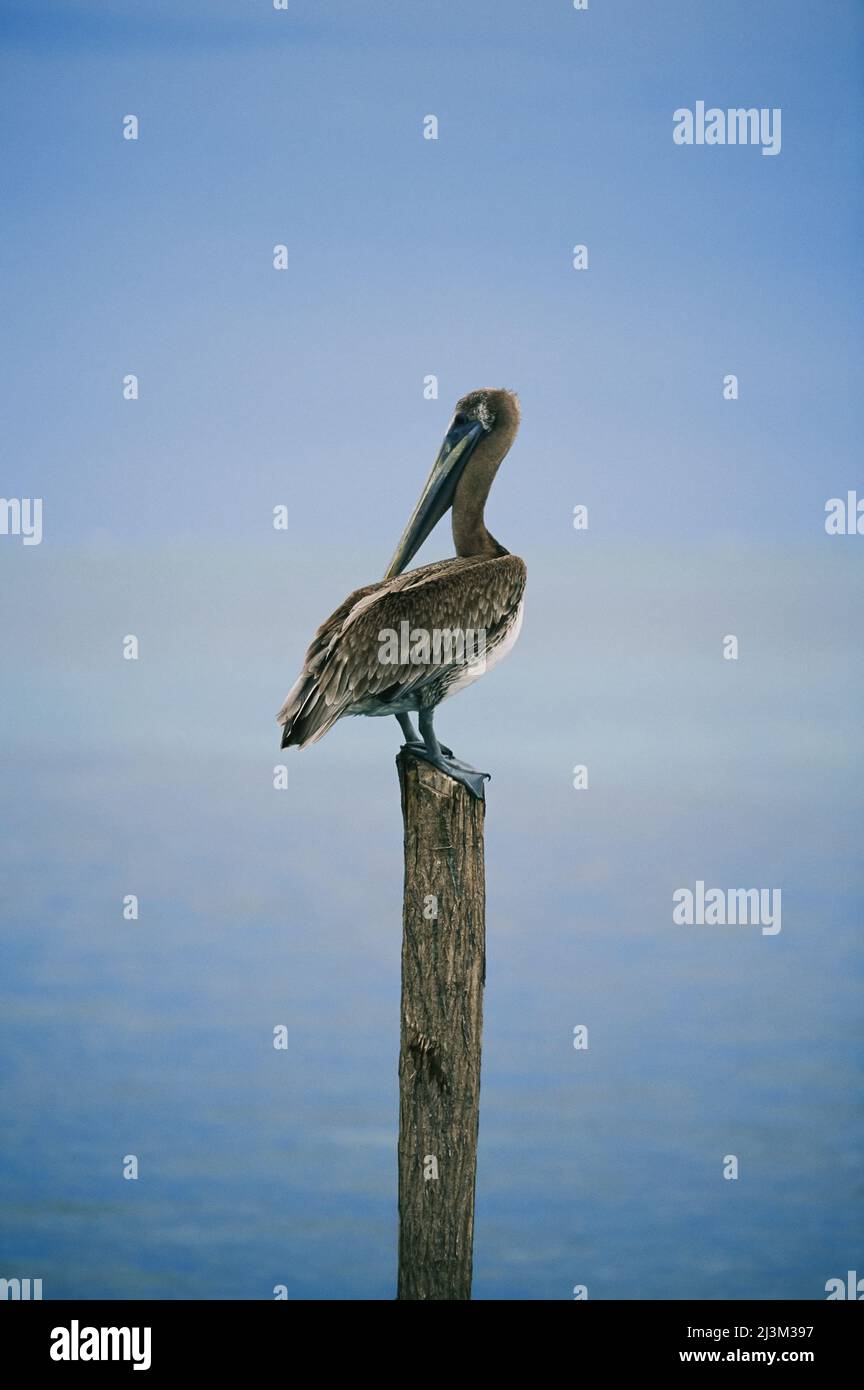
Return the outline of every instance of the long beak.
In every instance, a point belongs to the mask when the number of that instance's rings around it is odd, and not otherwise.
[[[388,580],[402,572],[438,522],[452,504],[456,487],[468,460],[483,432],[482,424],[475,424],[454,426],[446,435],[431,472],[398,545],[390,565],[384,577]]]

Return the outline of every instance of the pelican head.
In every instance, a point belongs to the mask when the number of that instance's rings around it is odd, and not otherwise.
[[[499,464],[509,449],[518,428],[520,413],[518,399],[510,390],[487,388],[469,392],[458,401],[434,465],[398,545],[385,577],[391,578],[401,573],[448,509],[454,506],[454,537],[456,533],[455,503],[462,499],[472,514],[478,505],[482,525],[482,509]]]

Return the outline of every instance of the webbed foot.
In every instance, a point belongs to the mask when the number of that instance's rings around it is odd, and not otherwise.
[[[485,800],[485,780],[490,779],[492,774],[480,772],[452,756],[452,751],[441,746],[439,754],[429,750],[424,743],[412,743],[403,746],[406,750],[463,785],[479,800]]]

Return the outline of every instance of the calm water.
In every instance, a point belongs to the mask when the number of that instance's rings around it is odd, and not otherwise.
[[[457,750],[495,773],[488,795],[488,963],[475,1258],[476,1298],[565,1299],[582,1282],[592,1297],[823,1298],[825,1280],[860,1264],[860,1129],[851,1105],[858,1074],[860,761],[850,710],[861,658],[848,638],[854,588],[847,557],[821,549],[782,562],[753,550],[581,560],[578,612],[561,609],[558,562],[537,556],[524,639],[507,665],[441,711],[441,730]],[[309,753],[290,756],[291,787],[273,791],[275,711],[315,612],[328,609],[324,588],[286,617],[276,641],[256,596],[285,580],[267,560],[203,556],[184,573],[98,549],[15,566],[16,596],[4,611],[9,728],[4,853],[3,1129],[0,1234],[4,1274],[43,1278],[46,1297],[266,1298],[283,1282],[292,1298],[389,1299],[394,1291],[401,854],[394,721],[348,721]],[[671,892],[700,878],[712,885],[782,887],[782,932],[671,925]],[[567,620],[570,649],[550,679],[553,622]],[[738,666],[718,656],[721,635],[746,630]],[[118,638],[131,629],[143,637],[139,664],[121,661]],[[140,895],[140,921],[122,921],[124,894]],[[589,791],[571,789],[573,763],[589,765]],[[724,1154],[739,1156],[739,1181],[721,1178]],[[573,1025],[589,1026],[589,1050],[573,1051]],[[138,1155],[139,1181],[122,1180],[125,1154]],[[289,1050],[274,1051],[272,1029],[286,1024]],[[31,642],[34,613],[46,640]]]

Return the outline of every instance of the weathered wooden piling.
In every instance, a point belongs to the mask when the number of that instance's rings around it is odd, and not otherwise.
[[[404,826],[404,887],[400,1063],[398,1300],[468,1300],[471,1294],[475,1184],[479,1110],[485,945],[484,805],[463,786],[404,751],[397,757]]]

